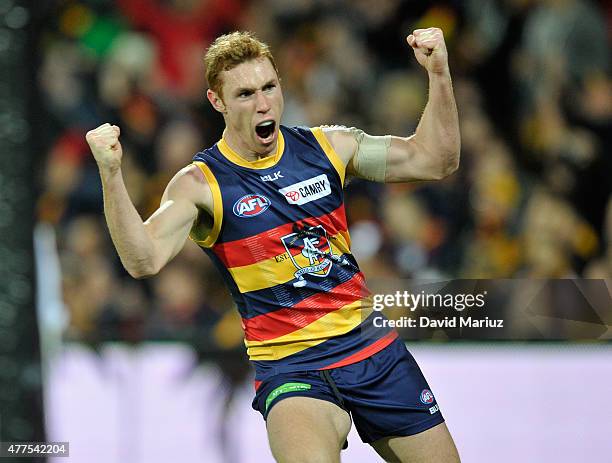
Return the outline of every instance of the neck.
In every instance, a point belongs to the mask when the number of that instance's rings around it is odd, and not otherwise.
[[[265,147],[260,151],[249,148],[240,138],[235,136],[226,128],[223,133],[223,138],[229,147],[239,156],[248,161],[254,161],[274,155],[277,149],[278,139],[268,147]]]

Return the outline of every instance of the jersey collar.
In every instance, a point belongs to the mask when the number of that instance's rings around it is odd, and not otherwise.
[[[223,137],[217,144],[217,146],[222,155],[231,162],[240,166],[252,169],[264,169],[275,166],[280,160],[284,152],[285,146],[284,138],[282,132],[279,127],[279,129],[276,152],[269,156],[253,161],[249,161],[245,159],[237,153],[229,146]]]

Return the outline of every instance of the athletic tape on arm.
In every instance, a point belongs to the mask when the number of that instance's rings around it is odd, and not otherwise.
[[[391,136],[371,136],[359,129],[352,127],[348,129],[354,136],[358,144],[357,151],[353,159],[353,165],[356,173],[361,177],[372,181],[385,182],[386,166],[387,158],[391,142]]]

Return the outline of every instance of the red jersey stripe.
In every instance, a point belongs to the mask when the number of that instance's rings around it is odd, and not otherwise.
[[[319,293],[304,299],[294,306],[255,316],[249,319],[242,319],[246,340],[253,341],[262,341],[274,339],[300,329],[319,319],[327,314],[343,307],[369,295],[364,280],[364,276],[360,271],[349,280],[335,287],[332,291]]]
[[[216,244],[212,249],[226,267],[230,268],[250,265],[263,260],[269,259],[287,252],[280,238],[292,232],[296,223],[292,222],[271,229],[261,233],[238,240]],[[308,217],[298,222],[304,226],[311,226],[324,225],[329,237],[342,232],[346,233],[347,229],[344,206],[342,205],[330,213],[317,217]]]

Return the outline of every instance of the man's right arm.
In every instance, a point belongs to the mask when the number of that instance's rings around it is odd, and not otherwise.
[[[156,274],[181,250],[192,226],[198,215],[199,207],[212,212],[212,195],[209,187],[199,169],[193,165],[187,166],[177,173],[168,185],[163,195],[160,208],[144,223],[130,200],[122,177],[121,166],[122,149],[119,140],[119,127],[105,124],[87,133],[87,140],[98,165],[103,187],[105,216],[113,242],[124,266],[130,275],[136,278],[142,278]]]

